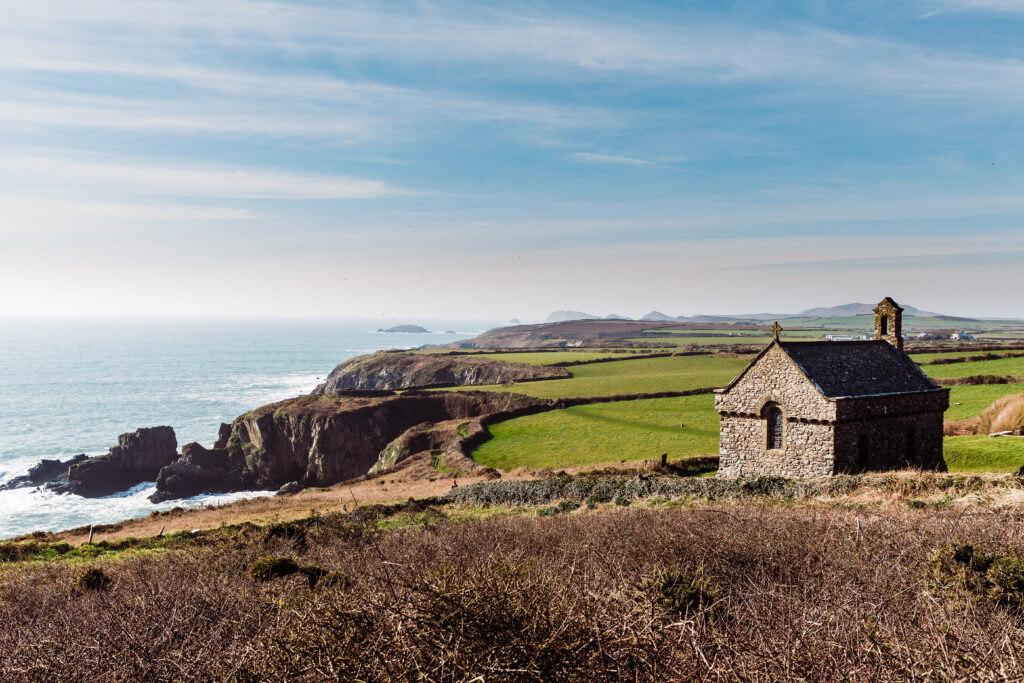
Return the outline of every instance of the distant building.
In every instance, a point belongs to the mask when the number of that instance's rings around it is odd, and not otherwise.
[[[974,341],[976,337],[961,330],[950,335],[950,340],[961,341]]]
[[[731,384],[716,392],[715,405],[721,417],[719,477],[765,475],[804,477],[908,467],[945,470],[942,454],[943,414],[949,403],[949,390],[938,386],[903,352],[902,309],[888,296],[875,309],[875,337],[869,341],[781,342],[778,324],[773,325],[773,339]]]

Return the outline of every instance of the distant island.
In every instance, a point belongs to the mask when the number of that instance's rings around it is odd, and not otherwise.
[[[392,333],[429,333],[430,331],[420,326],[414,325],[400,325],[385,329],[378,329],[377,332]]]

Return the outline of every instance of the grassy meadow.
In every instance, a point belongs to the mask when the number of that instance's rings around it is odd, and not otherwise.
[[[480,446],[471,456],[482,464],[506,471],[523,466],[533,468],[566,467],[654,458],[666,452],[670,460],[697,454],[717,454],[719,421],[711,394],[677,398],[653,399],[579,406],[528,416],[492,425],[490,431],[493,438]]]
[[[557,363],[576,361],[586,361],[610,358],[625,359],[629,358],[635,352],[583,351],[541,351],[537,352],[507,353],[499,353],[487,354],[486,358],[507,362],[537,365],[547,365]],[[641,349],[636,352],[650,353],[649,350]]]
[[[646,392],[681,391],[709,387],[721,387],[733,379],[749,362],[745,358],[721,358],[710,356],[672,356],[670,357],[628,359],[620,361],[570,367],[572,378],[521,383],[514,385],[475,386],[470,388],[499,391],[510,391],[543,398],[559,398],[600,396]]]
[[[627,340],[633,342],[649,342],[670,345],[676,348],[682,348],[691,346],[732,345],[759,346],[765,345],[771,340],[771,336],[692,336],[674,335],[670,336],[633,337]]]
[[[995,385],[984,385],[956,386],[950,387],[950,405],[945,414],[945,419],[956,420],[976,417],[986,408],[999,398],[1006,395],[1024,392],[1024,385],[1012,384],[997,384]]]
[[[991,360],[921,366],[922,370],[931,377],[938,378],[953,378],[980,375],[986,375],[1024,377],[1024,357],[993,359]]]
[[[978,351],[970,350],[946,351],[934,353],[915,353],[911,350],[909,354],[912,360],[919,364],[926,363],[931,360],[946,358],[958,358],[989,353],[999,354],[1006,353],[1019,353],[1019,351],[1014,351],[1010,350],[1004,351]]]
[[[991,438],[985,435],[975,436],[945,437],[944,442],[944,458],[950,472],[999,473],[1016,473],[1024,464],[1024,437],[1009,437]]]

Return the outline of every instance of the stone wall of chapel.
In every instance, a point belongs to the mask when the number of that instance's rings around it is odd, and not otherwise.
[[[787,421],[792,418],[815,420],[835,420],[835,404],[826,400],[794,363],[779,347],[774,346],[726,393],[716,394],[715,403],[719,413],[737,413],[758,417],[765,403],[771,401],[780,406]]]
[[[721,420],[719,477],[760,476],[806,477],[827,476],[834,473],[834,429],[832,425],[785,420],[782,449],[774,450],[766,449],[767,440],[766,421],[756,417],[723,415]]]
[[[919,414],[857,420],[839,423],[835,427],[835,473],[901,469],[906,467],[945,471],[946,467],[943,457],[943,411],[933,411]],[[866,458],[862,457],[860,443],[862,437],[866,439]]]
[[[949,389],[941,391],[927,392],[911,394],[897,394],[836,400],[836,420],[842,422],[868,419],[880,417],[886,418],[937,412],[942,413],[949,407]]]

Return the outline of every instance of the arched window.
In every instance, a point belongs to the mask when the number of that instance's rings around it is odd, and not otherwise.
[[[880,335],[888,335],[888,315],[882,315],[880,319]]]
[[[774,403],[767,403],[762,410],[762,416],[766,423],[766,448],[770,450],[776,450],[783,448],[783,429],[784,421],[782,412],[778,406]]]

